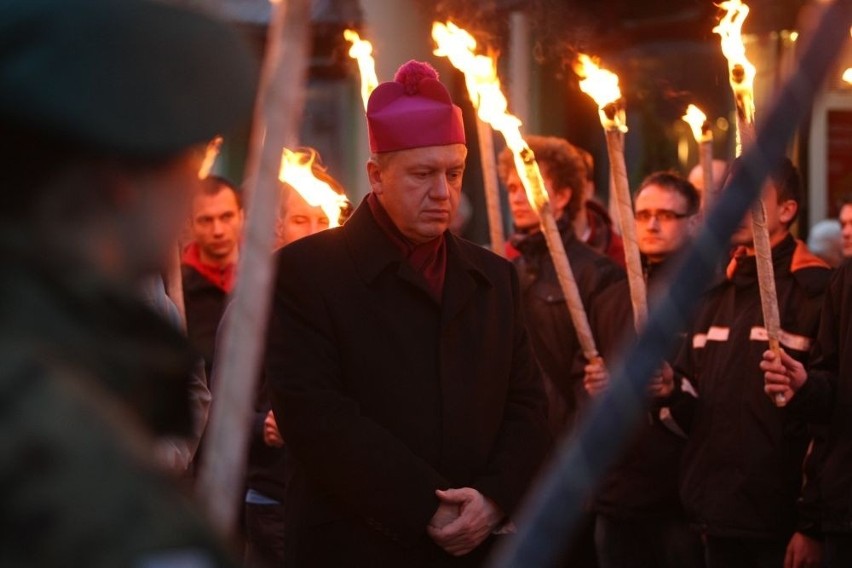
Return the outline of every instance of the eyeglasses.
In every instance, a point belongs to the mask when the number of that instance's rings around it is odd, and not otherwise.
[[[649,222],[653,218],[662,223],[667,223],[686,218],[691,217],[691,215],[687,214],[678,213],[674,211],[665,209],[655,210],[656,211],[646,210],[636,211],[634,217],[637,222],[645,223]]]

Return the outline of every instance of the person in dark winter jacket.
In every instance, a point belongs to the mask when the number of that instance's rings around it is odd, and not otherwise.
[[[208,378],[212,376],[212,365],[214,357],[216,334],[229,295],[233,289],[244,217],[239,190],[224,178],[211,176],[202,181],[202,190],[194,197],[190,226],[193,241],[183,251],[181,268],[188,336],[194,347],[198,349],[205,361],[205,368]]]
[[[681,479],[681,498],[686,509],[705,534],[709,567],[809,566],[819,562],[820,551],[818,520],[810,516],[805,502],[797,511],[797,503],[803,494],[803,467],[813,434],[806,423],[783,408],[779,408],[765,393],[760,363],[767,346],[767,334],[763,322],[750,222],[747,216],[731,241],[736,248],[724,279],[711,287],[703,299],[686,345],[677,361],[676,369],[682,377],[679,401],[672,410],[677,421],[689,432]],[[829,267],[789,234],[789,226],[796,218],[800,196],[799,174],[787,159],[771,175],[764,192],[782,331],[779,338],[784,349],[796,359],[807,363],[819,325],[822,300],[830,275]]]
[[[539,216],[530,204],[514,166],[512,155],[507,149],[500,154],[498,168],[502,182],[507,188],[514,227],[511,243],[521,254],[514,261],[518,269],[524,306],[534,352],[544,374],[549,396],[551,429],[556,436],[574,427],[580,407],[588,400],[580,379],[572,376],[572,368],[581,349],[557,277],[549,251],[540,229]],[[564,139],[553,137],[527,136],[526,140],[536,155],[568,257],[584,304],[588,309],[596,295],[612,284],[624,278],[624,273],[612,260],[594,251],[576,237],[572,223],[581,208],[586,171],[582,155],[577,148]]]
[[[483,565],[500,535],[512,530],[512,518],[551,444],[546,427],[546,400],[524,323],[518,280],[513,265],[491,252],[455,236],[447,230],[458,203],[467,152],[461,111],[428,64],[412,61],[399,68],[394,81],[382,83],[372,93],[366,110],[372,155],[366,167],[372,190],[342,227],[320,232],[283,247],[276,255],[277,269],[265,368],[272,406],[289,458],[284,507],[286,563],[292,566],[333,567],[343,566],[470,567]]]
[[[145,300],[140,289],[166,268],[185,220],[208,140],[250,118],[255,79],[252,53],[234,29],[205,15],[167,3],[138,0],[3,0],[0,13],[0,135],[4,145],[0,157],[0,251],[5,265],[0,273],[0,443],[3,459],[0,463],[0,566],[33,568],[74,567],[91,568],[189,566],[204,568],[236,566],[219,537],[156,461],[160,440],[194,435],[189,386],[196,358],[182,332]]]
[[[245,510],[246,545],[244,562],[246,568],[270,568],[285,565],[285,547],[284,500],[288,472],[287,455],[272,407],[265,377],[259,385],[250,440],[246,483]],[[331,223],[327,214],[320,206],[311,206],[295,189],[290,188],[276,226],[276,239],[278,247],[283,247],[300,239],[328,229]],[[325,171],[317,159],[312,166],[312,175],[326,183],[336,192],[342,195],[344,191],[342,186]],[[230,318],[230,309],[226,309],[222,321]]]
[[[658,420],[649,420],[632,434],[632,441],[617,464],[606,473],[595,500],[597,553],[601,568],[639,568],[651,566],[662,568],[703,567],[703,547],[699,535],[688,527],[678,496],[678,471],[686,436],[677,427],[671,429]],[[650,295],[661,292],[680,252],[687,246],[698,224],[700,197],[693,185],[676,174],[661,171],[646,178],[635,193],[635,214],[638,243],[644,266]],[[627,281],[621,281],[608,288],[596,298],[591,310],[591,325],[603,361],[586,364],[584,383],[592,396],[607,388],[609,379],[605,364],[614,360],[623,344],[634,337],[633,311]],[[669,395],[674,384],[671,367],[665,364],[662,376],[654,380],[650,393],[656,397],[649,410],[665,417],[668,410],[659,403],[660,398]]]
[[[577,238],[588,245],[597,252],[608,257],[621,267],[625,268],[625,261],[623,239],[616,231],[613,225],[613,221],[604,205],[599,202],[596,196],[594,177],[594,158],[589,152],[581,148],[577,147],[586,167],[585,185],[583,192],[584,196],[573,222]]]
[[[852,345],[852,263],[847,262],[836,271],[826,292],[813,359],[806,371],[803,364],[783,350],[779,361],[772,351],[764,352],[765,389],[768,395],[783,394],[789,401],[787,411],[814,423],[827,425],[828,431],[823,460],[815,474],[818,493],[821,497],[820,509],[821,528],[825,536],[825,561],[830,568],[852,566],[852,414],[849,409],[852,404]]]
[[[540,224],[538,214],[529,202],[508,149],[499,156],[498,171],[508,191],[515,232],[510,243],[521,254],[513,260],[519,272],[522,302],[526,313],[531,342],[535,356],[542,371],[548,396],[548,423],[554,438],[570,434],[589,398],[582,387],[582,378],[572,373],[575,361],[581,354],[581,349]],[[526,140],[536,155],[564,245],[584,306],[589,307],[597,294],[610,285],[624,278],[624,272],[612,260],[596,252],[576,237],[573,223],[583,203],[587,169],[580,151],[566,140],[554,137],[528,136]],[[590,514],[585,518],[582,529],[571,545],[566,563],[576,567],[596,567],[593,539],[593,520]]]

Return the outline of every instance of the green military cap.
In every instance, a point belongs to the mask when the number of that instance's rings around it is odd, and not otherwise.
[[[257,77],[257,66],[242,38],[228,26],[205,15],[153,0],[1,0],[0,5],[0,121],[102,153],[131,157],[152,157],[172,154],[227,130],[249,116]]]

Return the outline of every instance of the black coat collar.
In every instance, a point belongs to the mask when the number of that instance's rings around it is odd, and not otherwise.
[[[395,266],[397,275],[401,278],[421,288],[425,288],[425,280],[407,264],[401,251],[387,238],[364,200],[341,229],[358,273],[365,283],[372,284],[389,266]],[[445,312],[450,315],[455,315],[469,299],[478,285],[492,286],[492,282],[480,263],[466,249],[470,246],[448,231],[445,235],[447,246],[447,271],[445,279],[443,302]]]

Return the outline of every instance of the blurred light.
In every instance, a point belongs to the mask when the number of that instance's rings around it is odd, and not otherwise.
[[[850,67],[845,70],[842,75],[842,80],[848,84],[852,84],[852,67]]]
[[[729,127],[729,122],[726,118],[722,117],[720,117],[716,119],[716,126],[719,130],[724,131],[728,131]]]
[[[677,150],[679,163],[680,163],[682,168],[685,168],[688,162],[689,156],[689,151],[690,145],[688,136],[682,135],[678,137],[678,141]]]

